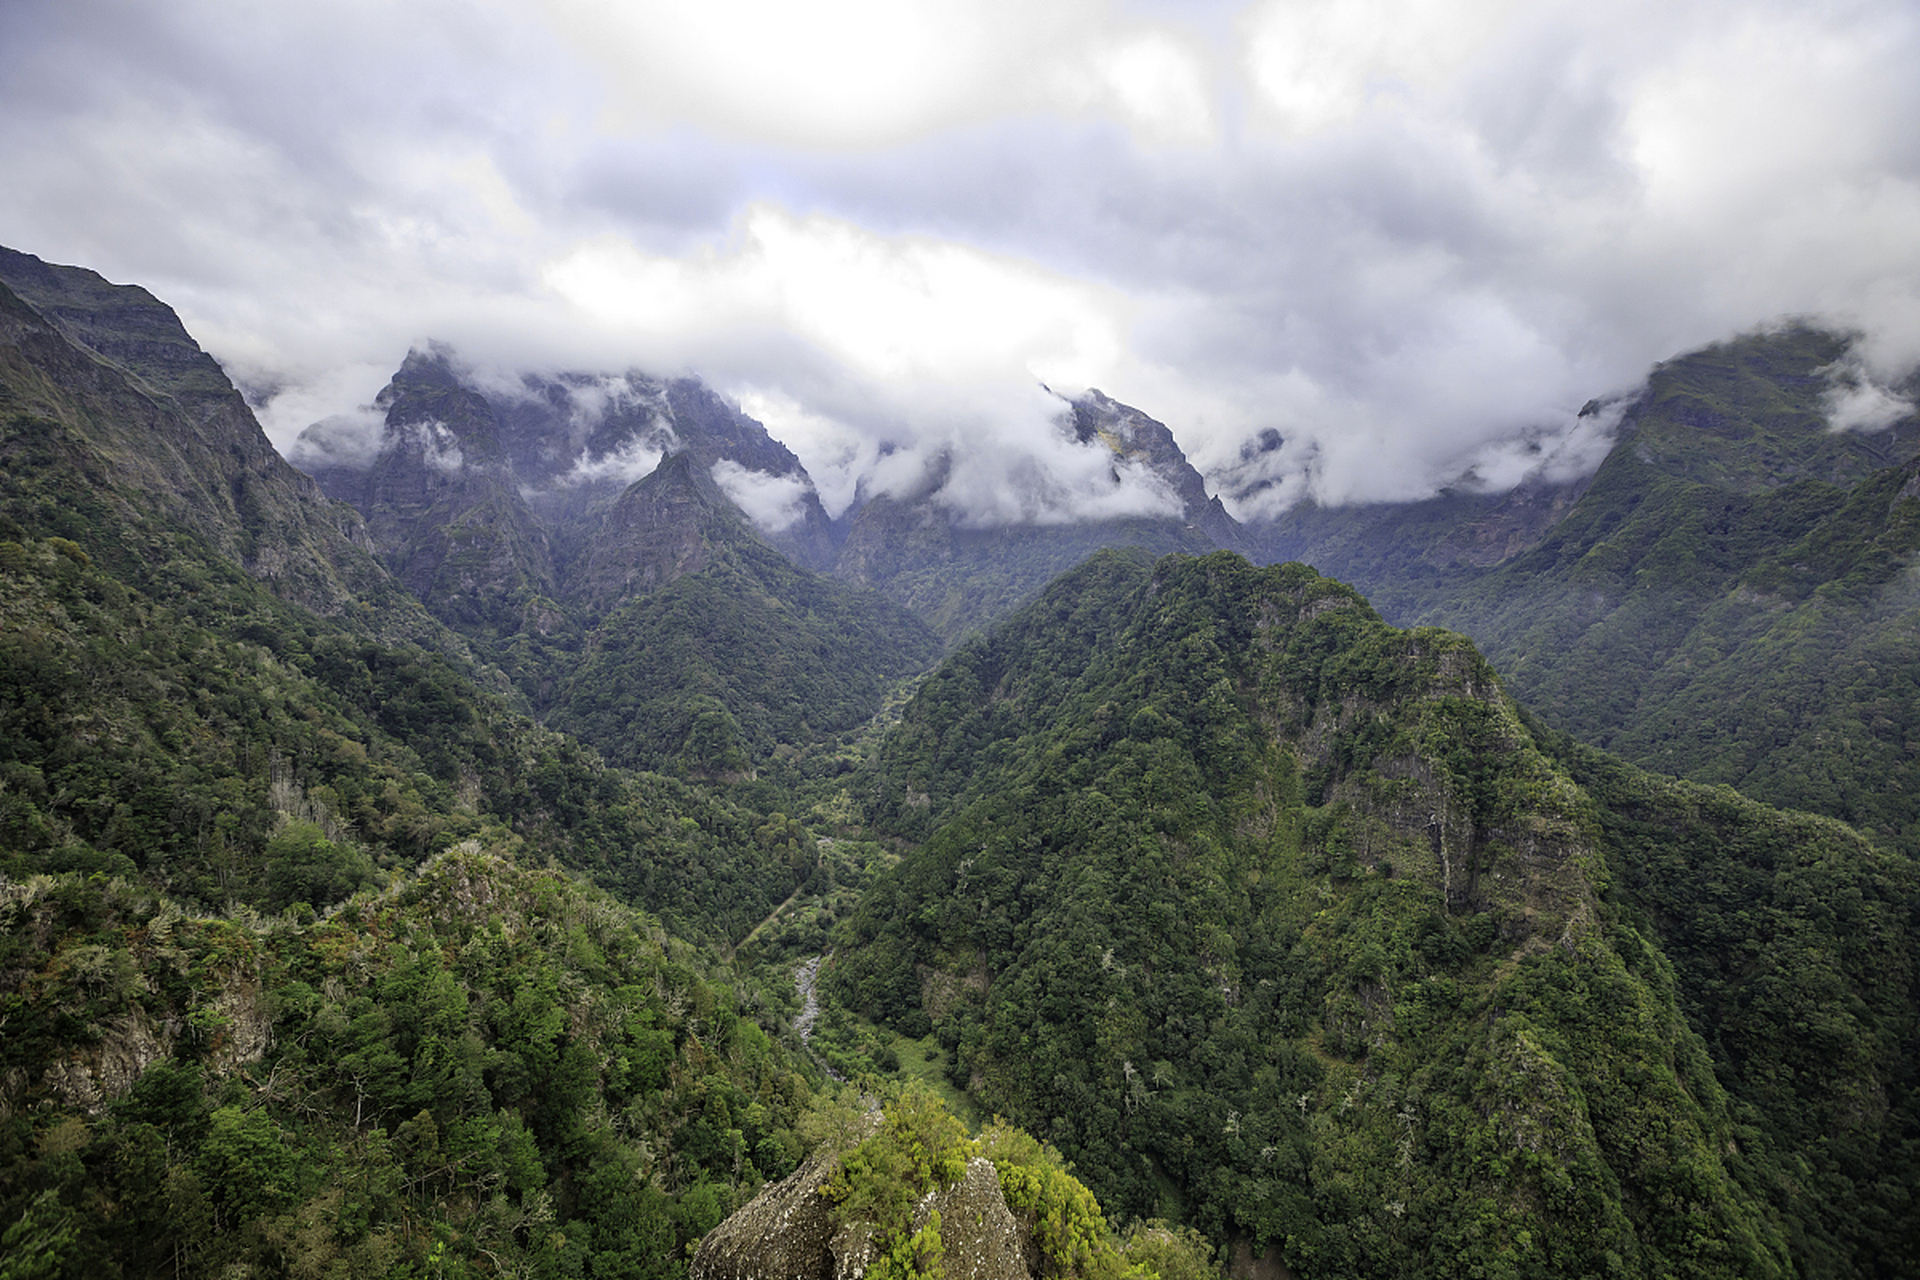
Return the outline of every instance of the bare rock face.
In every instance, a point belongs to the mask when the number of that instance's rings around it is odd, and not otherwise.
[[[859,1280],[879,1257],[864,1223],[834,1224],[832,1205],[820,1192],[836,1171],[838,1158],[831,1154],[816,1157],[724,1221],[704,1238],[691,1269],[692,1280]],[[952,1280],[1031,1280],[1025,1258],[1027,1237],[1005,1203],[992,1162],[978,1157],[969,1161],[964,1178],[950,1187],[927,1193],[916,1207],[912,1228],[918,1231],[938,1212],[946,1275]]]
[[[820,1192],[837,1168],[836,1156],[820,1153],[727,1218],[704,1238],[691,1267],[691,1280],[823,1280],[834,1275],[832,1205]]]

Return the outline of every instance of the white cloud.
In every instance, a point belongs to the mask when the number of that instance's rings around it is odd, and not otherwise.
[[[464,470],[465,464],[457,435],[445,424],[435,420],[422,420],[396,429],[389,438],[395,448],[419,448],[424,464],[444,475],[457,476]]]
[[[1284,130],[1302,135],[1351,121],[1376,101],[1390,101],[1443,84],[1458,73],[1491,40],[1515,6],[1512,0],[1270,0],[1254,7],[1244,18],[1246,68],[1262,105]]]
[[[830,517],[839,517],[857,496],[861,481],[872,473],[879,460],[881,444],[871,433],[813,410],[780,388],[748,385],[731,388],[742,412],[763,424],[771,435],[793,451],[813,480],[824,509]]]
[[[1153,145],[1203,145],[1215,140],[1218,128],[1214,80],[1207,58],[1192,42],[1165,28],[1146,28],[1117,35],[1104,45],[1091,48],[1079,62],[1063,62],[1056,72],[1054,101],[1062,106],[1109,115],[1127,125],[1138,140]]]
[[[763,326],[794,335],[860,377],[896,384],[959,382],[1008,377],[1072,380],[1111,366],[1125,350],[1126,299],[1118,293],[1079,282],[1026,261],[928,237],[879,235],[845,219],[795,216],[773,204],[757,203],[744,212],[724,246],[706,245],[680,256],[648,254],[624,239],[605,238],[577,246],[548,265],[544,278],[557,293],[596,321],[650,343],[670,334],[700,339]]]
[[[1852,353],[1819,371],[1831,383],[1822,396],[1830,430],[1873,433],[1884,429],[1917,411],[1914,401],[1878,383],[1868,362],[1858,353]]]
[[[1594,472],[1612,447],[1631,397],[1619,396],[1588,411],[1566,415],[1560,422],[1490,443],[1475,453],[1462,473],[1469,484],[1495,492],[1506,491],[1529,479],[1561,484]]]
[[[608,481],[628,486],[649,475],[657,468],[666,451],[660,443],[634,436],[623,442],[618,448],[597,456],[582,455],[572,468],[556,481],[552,487],[565,488]]]
[[[1093,113],[1115,120],[1147,144],[1204,142],[1214,131],[1213,78],[1197,39],[1170,23],[1145,23],[1100,0],[924,0],[907,6],[891,0],[821,0],[802,6],[775,0],[706,0],[699,4],[621,4],[595,0],[542,0],[553,27],[605,73],[611,104],[602,122],[618,129],[641,130],[690,121],[717,132],[784,146],[829,149],[891,146],[948,128],[1026,112]]]
[[[269,360],[254,367],[229,355],[226,360],[227,373],[245,390],[255,381],[258,389],[248,390],[249,400],[268,437],[283,454],[293,456],[299,439],[311,424],[327,423],[328,448],[349,457],[370,456],[379,450],[385,415],[372,407],[372,401],[390,377],[395,361],[390,359],[380,364],[356,362],[317,369],[275,369]]]
[[[350,411],[330,415],[306,426],[287,443],[278,445],[280,452],[297,466],[310,471],[338,467],[356,470],[368,470],[378,457],[384,442],[384,413],[368,405]]]
[[[779,533],[789,528],[805,515],[807,498],[812,489],[804,477],[797,475],[778,476],[753,470],[731,460],[723,459],[712,466],[711,475],[718,487],[737,505],[753,524],[769,533]]]

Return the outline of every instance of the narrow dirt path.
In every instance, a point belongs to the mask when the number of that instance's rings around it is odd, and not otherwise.
[[[730,954],[735,953],[744,948],[750,943],[769,925],[791,906],[804,892],[804,887],[793,890],[789,897],[777,906],[743,938],[731,948]]]

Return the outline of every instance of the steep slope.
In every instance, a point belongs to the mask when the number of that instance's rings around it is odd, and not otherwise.
[[[170,309],[136,286],[112,286],[92,272],[0,248],[0,480],[9,510],[24,529],[85,539],[101,555],[100,535],[117,535],[110,557],[123,566],[163,562],[169,531],[188,532],[290,601],[386,637],[426,642],[458,655],[464,649],[380,569],[364,526],[353,513],[326,500],[312,481],[281,460],[218,365],[193,342]]]
[[[3,1265],[16,1274],[55,1276],[391,1275],[584,1274],[659,1278],[684,1276],[686,1250],[766,1179],[789,1173],[809,1145],[796,1133],[816,1095],[799,1058],[774,1041],[746,1007],[753,995],[701,953],[665,937],[658,923],[549,869],[527,870],[474,843],[439,855],[388,894],[365,896],[324,922],[204,916],[129,883],[67,875],[0,883],[0,1173],[0,1220],[8,1223]]]
[[[411,352],[375,402],[384,417],[379,451],[368,457],[362,424],[331,419],[306,429],[291,451],[296,462],[322,481],[328,492],[354,504],[374,525],[384,555],[405,560],[413,544],[449,538],[461,522],[459,509],[435,511],[392,501],[387,473],[398,472],[413,487],[421,462],[444,475],[514,499],[510,526],[491,515],[457,536],[467,545],[494,544],[488,554],[512,562],[531,558],[519,548],[530,538],[548,544],[532,557],[566,595],[577,559],[592,549],[601,513],[623,490],[669,453],[687,453],[752,505],[765,537],[798,562],[822,569],[831,561],[835,541],[830,522],[799,459],[755,422],[694,378],[659,380],[642,375],[524,374],[512,379],[483,378],[442,343]]]
[[[1559,526],[1570,520],[1588,535],[1610,532],[1655,485],[1666,484],[1749,498],[1811,480],[1842,490],[1920,451],[1920,423],[1911,418],[1872,430],[1829,430],[1830,395],[1843,385],[1853,339],[1819,329],[1791,327],[1749,335],[1674,358],[1652,369],[1645,385],[1623,402],[1588,404],[1582,418],[1618,413],[1614,448],[1597,475],[1559,481],[1537,474],[1507,493],[1488,494],[1464,485],[1427,501],[1323,508],[1309,504],[1247,528],[1265,561],[1302,560],[1353,584],[1397,618],[1417,618],[1493,568],[1570,534]],[[1629,458],[1645,470],[1618,474]]]
[[[1844,350],[1830,335],[1796,331],[1734,343],[1661,367],[1613,452],[1572,510],[1535,548],[1411,613],[1474,635],[1520,698],[1554,725],[1647,767],[1736,786],[1761,800],[1838,816],[1920,854],[1920,814],[1906,744],[1920,729],[1920,701],[1905,674],[1920,656],[1911,638],[1919,602],[1908,569],[1920,544],[1920,468],[1909,458],[1920,439],[1920,419],[1910,415],[1873,435],[1826,429],[1821,370]]]
[[[384,415],[379,452],[363,466],[338,422],[315,424],[297,451],[329,490],[360,508],[386,561],[434,612],[508,672],[536,709],[622,763],[667,769],[705,780],[747,778],[776,751],[806,750],[871,718],[892,682],[923,669],[938,647],[923,626],[877,593],[818,576],[787,557],[822,563],[833,553],[833,531],[800,462],[761,427],[694,379],[526,375],[507,385],[485,383],[445,347],[413,352],[377,401]]]
[[[547,536],[522,497],[501,424],[487,398],[460,384],[445,353],[413,353],[379,395],[378,406],[386,411],[381,448],[371,468],[361,475],[336,467],[323,473],[329,492],[360,509],[388,566],[435,615],[472,638],[494,642],[518,632],[530,606],[557,593]]]
[[[1405,621],[1448,601],[1495,567],[1538,546],[1573,509],[1592,480],[1584,477],[1562,482],[1533,477],[1505,493],[1491,494],[1458,487],[1418,502],[1323,507],[1307,502],[1275,518],[1248,525],[1245,536],[1263,563],[1302,562],[1359,587],[1385,616]]]
[[[937,467],[912,493],[874,498],[855,510],[834,570],[840,578],[877,588],[905,604],[951,644],[985,628],[1034,597],[1049,582],[1100,549],[1138,546],[1156,554],[1249,548],[1240,527],[1206,488],[1165,425],[1094,390],[1066,404],[1061,427],[1080,444],[1104,448],[1113,456],[1113,485],[1121,485],[1121,469],[1158,487],[1177,515],[1063,519],[1042,523],[973,525],[943,498],[950,469]]]
[[[1869,879],[1873,938],[1862,955],[1833,958],[1860,941],[1829,934],[1806,943],[1853,983],[1862,959],[1899,981],[1844,1034],[1864,1055],[1797,1077],[1773,1073],[1787,1047],[1715,1061],[1738,1011],[1778,979],[1748,970],[1714,995],[1677,989],[1646,916],[1676,869],[1634,842],[1537,748],[1486,665],[1458,635],[1387,628],[1356,594],[1295,564],[1260,571],[1229,555],[1161,561],[1106,554],[1075,571],[988,640],[965,647],[924,685],[885,747],[874,811],[884,827],[925,841],[868,895],[832,978],[844,999],[917,1035],[931,1028],[955,1055],[954,1079],[982,1104],[1056,1140],[1107,1203],[1131,1213],[1182,1214],[1216,1236],[1274,1250],[1296,1276],[1506,1274],[1787,1274],[1821,1238],[1820,1274],[1873,1274],[1873,1252],[1901,1239],[1899,1222],[1846,1223],[1845,1194],[1892,1180],[1883,1206],[1911,1199],[1913,1177],[1893,1161],[1913,1112],[1907,1101],[1854,1122],[1873,1158],[1813,1190],[1790,1185],[1804,1139],[1757,1110],[1740,1113],[1761,1132],[1737,1130],[1727,1095],[1819,1103],[1828,1088],[1887,1098],[1905,1088],[1912,1013],[1911,863],[1872,854],[1850,833],[1748,807],[1701,814],[1657,795],[1637,820],[1671,824],[1688,839],[1767,834],[1856,888]],[[1646,897],[1623,898],[1609,883],[1617,865],[1647,881]],[[1692,917],[1668,909],[1661,927],[1687,929]]]
[[[1168,427],[1137,409],[1113,400],[1095,388],[1071,402],[1075,436],[1082,444],[1098,439],[1122,462],[1143,466],[1162,479],[1179,500],[1179,518],[1212,541],[1217,549],[1244,550],[1246,540],[1240,525],[1228,515],[1218,497],[1208,495],[1201,474],[1190,464]]]
[[[79,347],[9,291],[0,294],[0,781],[0,870],[13,877],[69,869],[137,875],[191,903],[321,908],[463,836],[508,829],[666,916],[692,936],[737,938],[796,886],[787,858],[753,839],[763,817],[669,779],[613,771],[575,742],[536,728],[444,654],[393,640],[415,633],[459,654],[465,650],[382,569],[326,521],[359,530],[359,520],[278,461],[243,406],[196,424],[174,400],[126,369]],[[245,447],[227,438],[249,425],[255,442]],[[157,306],[136,290],[138,314]]]
[[[1770,810],[1723,787],[1706,787],[1651,775],[1559,734],[1540,738],[1596,801],[1619,900],[1672,964],[1680,1005],[1709,1048],[1736,1122],[1739,1177],[1778,1206],[1801,1275],[1910,1276],[1920,1253],[1920,932],[1920,870],[1911,858],[1877,848],[1830,820]]]

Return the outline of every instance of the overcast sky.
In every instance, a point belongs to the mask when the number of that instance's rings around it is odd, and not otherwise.
[[[1913,0],[1510,3],[1499,0],[1302,0],[1184,4],[963,0],[628,0],[130,0],[0,1],[0,243],[152,288],[249,391],[283,448],[306,423],[368,403],[413,344],[437,337],[491,368],[695,371],[746,406],[798,452],[837,507],[861,475],[950,448],[996,458],[1055,450],[1042,383],[1069,394],[1094,385],[1166,422],[1211,479],[1247,483],[1242,444],[1271,427],[1286,445],[1257,459],[1266,502],[1409,497],[1474,471],[1504,485],[1530,464],[1516,438],[1588,466],[1605,441],[1568,431],[1584,400],[1636,385],[1654,360],[1795,314],[1865,329],[1872,370],[1884,382],[1920,359],[1920,14]]]

